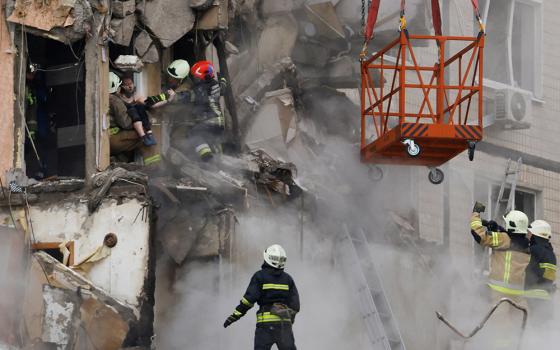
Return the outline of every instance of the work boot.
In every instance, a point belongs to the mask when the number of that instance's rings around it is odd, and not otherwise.
[[[143,142],[145,146],[150,146],[157,145],[157,143],[152,133],[148,133],[150,134],[145,134],[142,138]]]

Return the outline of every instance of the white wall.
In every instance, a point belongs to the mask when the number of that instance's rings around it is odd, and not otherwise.
[[[143,203],[135,199],[126,199],[119,205],[116,200],[105,200],[94,214],[88,215],[87,204],[76,200],[47,205],[37,205],[31,207],[30,214],[33,225],[36,242],[57,242],[65,240],[75,240],[75,263],[80,262],[103,244],[103,240],[106,234],[111,232],[116,234],[118,241],[117,245],[111,249],[111,255],[96,263],[86,276],[97,286],[103,289],[115,298],[129,305],[138,311],[139,303],[138,299],[141,294],[148,267],[150,226],[149,221],[149,207],[145,208],[144,217],[142,213]]]

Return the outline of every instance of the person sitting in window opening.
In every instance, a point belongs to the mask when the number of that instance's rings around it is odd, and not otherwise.
[[[134,129],[133,125],[133,121],[123,100],[116,94],[121,84],[121,80],[114,72],[109,72],[109,107],[110,127],[109,131],[110,149],[111,156],[120,157],[126,156],[128,152],[138,151],[141,155],[145,166],[159,163],[161,159],[156,147],[146,146],[142,139]]]
[[[144,103],[146,97],[137,96],[133,78],[129,76],[125,76],[122,80],[120,87],[116,94],[124,103],[127,108],[127,112],[132,120],[132,124],[134,129],[142,140],[145,146],[152,146],[157,144],[152,132],[150,119],[146,111],[147,107]]]

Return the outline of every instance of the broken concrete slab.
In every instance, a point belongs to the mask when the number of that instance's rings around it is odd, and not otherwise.
[[[166,159],[172,164],[178,167],[183,174],[194,181],[195,184],[208,188],[211,193],[222,196],[245,196],[247,191],[242,180],[237,179],[221,171],[211,171],[203,169],[187,157],[181,152],[173,147],[169,147],[165,155]]]
[[[119,55],[114,63],[115,67],[125,72],[141,72],[143,67],[143,63],[138,56],[134,55]]]
[[[162,46],[166,48],[170,46],[192,29],[195,23],[195,17],[188,1],[182,0],[156,0],[145,2],[145,7],[140,19],[150,30],[155,36]]]
[[[151,37],[147,31],[143,30],[135,37],[134,42],[134,47],[137,54],[141,57],[148,51],[150,47],[153,43],[153,41]]]
[[[282,58],[290,56],[296,43],[298,32],[298,24],[294,16],[287,14],[289,15],[270,17],[264,24],[264,28],[259,39],[257,55],[260,65],[259,70],[266,69],[277,62]]]
[[[209,8],[213,5],[215,1],[213,0],[188,0],[190,7],[192,8],[200,11],[205,10]]]
[[[15,9],[8,18],[8,22],[16,23],[42,30],[47,32],[56,27],[72,26],[73,22],[69,21],[70,13],[73,8],[76,1],[74,0],[55,0],[43,3],[38,6],[33,2],[29,2],[17,0],[15,5]]]
[[[112,2],[112,16],[118,18],[124,18],[127,16],[134,14],[134,13],[136,9],[136,4],[135,0],[130,0],[122,1],[118,0]]]
[[[275,16],[281,14],[285,14],[293,11],[301,6],[301,1],[297,0],[286,0],[282,1],[274,0],[262,0],[261,5],[261,12],[264,17],[270,17]]]
[[[229,20],[228,12],[229,4],[229,0],[216,0],[210,8],[206,10],[198,20],[196,28],[200,30],[212,30],[227,29]]]
[[[196,242],[188,256],[189,259],[206,258],[215,257],[224,254],[227,243],[234,231],[235,221],[235,214],[230,208],[226,208],[214,213],[209,217],[205,226],[201,231]]]
[[[294,106],[293,96],[290,89],[280,89],[282,90],[273,91],[266,93],[262,101],[252,124],[248,130],[245,138],[245,142],[250,149],[259,149],[264,148],[268,150],[269,145],[276,151],[274,155],[288,160],[287,144],[295,137],[297,115]]]
[[[55,344],[57,349],[69,350],[74,349],[93,350],[98,349],[117,350],[121,348],[131,328],[137,324],[138,320],[131,308],[113,298],[86,279],[44,252],[36,252],[32,261],[31,271],[27,285],[23,315],[29,337],[42,343]]]
[[[326,66],[330,57],[330,50],[324,46],[312,41],[306,40],[299,40],[294,47],[291,55],[292,59],[295,63],[313,66],[322,68]]]
[[[207,218],[200,215],[194,215],[188,210],[184,209],[178,213],[176,217],[171,220],[165,225],[161,231],[162,234],[160,238],[163,246],[165,250],[177,264],[181,264],[186,258],[198,239],[200,233],[205,227],[207,223]]]
[[[136,24],[136,15],[129,15],[123,18],[113,18],[110,23],[111,28],[113,32],[112,39],[115,44],[128,47],[132,38]]]
[[[254,101],[258,104],[267,91],[275,90],[281,87],[289,76],[295,74],[296,68],[290,57],[285,57],[254,79],[247,89],[238,95],[237,101],[237,105],[239,109],[239,124],[240,122],[242,133],[246,131],[250,118],[253,114],[254,105],[248,101]]]
[[[309,19],[314,25],[317,32],[318,36],[333,39],[345,39],[345,34],[341,24],[338,18],[334,7],[331,2],[322,2],[324,3],[308,4],[304,5],[305,11]]]
[[[142,61],[147,64],[159,62],[160,58],[159,56],[159,52],[157,47],[154,42],[149,48],[146,53],[142,56]]]
[[[42,324],[42,334],[41,338],[44,342],[56,344],[57,348],[67,350],[71,349],[74,341],[75,325],[74,319],[78,318],[78,305],[79,303],[78,296],[75,292],[65,289],[53,287],[49,285],[43,285],[43,296],[44,310]]]

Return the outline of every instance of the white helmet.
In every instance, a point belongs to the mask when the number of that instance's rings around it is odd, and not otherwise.
[[[172,77],[176,79],[182,80],[188,76],[190,70],[190,66],[188,62],[187,61],[182,59],[180,59],[173,61],[167,68],[167,73]]]
[[[530,224],[528,229],[530,233],[534,235],[548,240],[551,238],[552,234],[551,228],[550,224],[543,220],[535,220]]]
[[[526,214],[520,211],[513,210],[503,217],[505,223],[507,232],[521,234],[526,234],[527,232],[529,222]]]
[[[118,91],[119,88],[122,82],[118,75],[112,72],[109,72],[109,93],[112,94]]]
[[[263,254],[265,262],[269,265],[275,268],[279,269],[283,269],[287,260],[287,256],[285,251],[279,244],[275,244],[270,246],[265,250]]]

